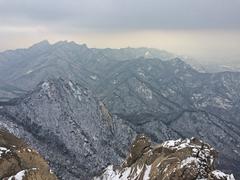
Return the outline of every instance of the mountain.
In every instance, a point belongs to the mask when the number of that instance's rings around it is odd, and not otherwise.
[[[240,118],[240,72],[202,73],[178,58],[172,58],[175,56],[164,52],[146,48],[100,49],[88,48],[85,44],[81,45],[71,42],[59,42],[52,45],[45,41],[26,49],[22,49],[0,53],[0,74],[1,80],[13,89],[19,89],[18,94],[10,93],[7,97],[22,97],[30,96],[31,101],[27,111],[24,103],[16,105],[15,99],[6,103],[6,94],[0,95],[5,101],[0,103],[3,109],[7,108],[10,115],[24,114],[21,119],[25,122],[32,109],[41,109],[36,112],[32,113],[30,118],[38,123],[48,123],[47,117],[55,115],[54,119],[62,120],[59,111],[65,112],[69,116],[73,116],[73,119],[81,121],[82,113],[75,114],[76,110],[67,99],[69,95],[68,91],[63,95],[55,96],[56,102],[60,101],[61,106],[57,105],[52,108],[48,115],[43,113],[49,105],[49,101],[41,100],[37,104],[38,96],[32,96],[36,91],[35,87],[41,88],[40,82],[61,77],[68,81],[75,82],[88,89],[100,100],[109,111],[114,122],[114,126],[120,126],[117,131],[125,151],[130,143],[134,133],[145,133],[155,142],[160,143],[166,140],[191,137],[196,137],[210,144],[220,153],[219,168],[240,176],[238,171],[240,164]],[[131,135],[121,134],[125,126]],[[84,129],[92,130],[92,125],[84,124]],[[110,130],[106,129],[101,132],[107,136]],[[124,157],[124,152],[118,152],[121,156],[118,161]],[[93,116],[94,122],[102,118]],[[11,107],[15,107],[15,112],[10,111]],[[88,108],[86,104],[81,108]],[[100,122],[97,126],[104,126]],[[59,127],[66,125],[60,123]],[[106,160],[101,166],[105,165]]]
[[[20,98],[14,99],[6,105],[0,110],[0,127],[7,129],[23,139],[42,154],[45,159],[50,162],[50,165],[60,179],[90,179],[110,163],[119,163],[125,156],[127,148],[135,134],[128,126],[121,123],[121,119],[114,117],[109,113],[104,104],[96,99],[89,90],[84,87],[67,80],[59,79],[52,79],[41,83],[32,91]]]
[[[22,180],[20,179],[29,180],[41,180],[45,179],[52,180],[57,180],[57,178],[54,174],[49,168],[48,163],[42,158],[38,152],[32,149],[20,139],[16,137],[8,132],[4,130],[0,130],[0,179],[7,180]]]
[[[149,179],[153,180],[157,179],[166,180],[174,179],[179,180],[201,179],[210,180],[235,180],[234,176],[226,174],[220,171],[215,169],[214,164],[215,158],[216,160],[217,153],[211,146],[195,138],[187,139],[170,140],[165,142],[161,144],[151,144],[150,140],[144,135],[139,135],[135,140],[131,146],[130,152],[127,158],[120,167],[116,167],[112,165],[108,166],[102,175],[95,177],[95,180],[124,180],[128,179],[149,180]]]
[[[232,169],[237,172],[240,161],[240,138],[239,101],[240,73],[226,72],[214,74],[198,72],[179,59],[164,61],[157,59],[141,59],[130,60],[119,63],[113,71],[106,71],[103,80],[98,82],[96,92],[105,103],[112,113],[126,120],[137,133],[145,133],[149,136],[156,142],[161,142],[168,139],[185,138],[193,136],[202,139],[213,146],[220,151],[220,167],[228,171]]]
[[[40,82],[50,78],[56,78],[60,77],[64,78],[68,78],[86,85],[91,86],[97,79],[101,78],[101,73],[106,70],[105,66],[109,67],[119,61],[124,61],[124,60],[144,56],[152,54],[165,59],[172,56],[170,53],[153,49],[141,48],[133,49],[135,48],[111,49],[93,49],[89,48],[84,44],[80,45],[73,42],[61,41],[51,45],[47,41],[43,41],[27,49],[22,49],[7,51],[0,53],[0,76],[3,81],[22,90],[28,90],[33,88]],[[6,97],[0,90],[0,97]]]

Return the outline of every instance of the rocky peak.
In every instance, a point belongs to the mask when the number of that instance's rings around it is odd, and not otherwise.
[[[51,46],[51,44],[46,40],[44,40],[31,46],[29,49],[32,55],[34,55],[38,54],[38,55],[46,51],[48,51]]]
[[[94,179],[99,180],[123,180],[127,179],[132,180],[138,179],[139,180],[153,180],[157,179],[166,180],[190,180],[194,179],[211,180],[234,180],[234,176],[226,174],[220,171],[215,169],[214,164],[215,159],[216,161],[217,154],[216,150],[209,145],[196,138],[186,139],[170,140],[165,142],[161,144],[151,144],[149,139],[143,135],[139,135],[135,140],[131,146],[129,154],[127,158],[120,167],[110,165],[104,172],[101,176]]]
[[[31,46],[30,48],[43,47],[50,46],[50,42],[49,44],[48,40],[44,40],[42,41],[41,41]]]
[[[52,45],[52,47],[57,48],[59,48],[63,50],[65,49],[66,50],[73,51],[71,50],[82,49],[88,49],[87,45],[85,44],[78,44],[73,41],[68,41],[64,40],[66,41],[59,41]]]

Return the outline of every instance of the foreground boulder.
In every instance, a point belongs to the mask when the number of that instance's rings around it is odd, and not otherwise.
[[[57,178],[56,177],[49,168],[48,163],[34,150],[30,148],[22,141],[6,131],[2,130],[0,130],[0,179],[7,180],[23,180],[21,179],[28,180],[56,180]]]
[[[193,180],[197,179],[212,180],[235,180],[234,176],[226,174],[218,170],[215,170],[214,163],[217,156],[217,152],[209,145],[195,138],[188,139],[182,140],[183,139],[173,140],[167,141],[159,145],[152,145],[150,141],[147,137],[143,135],[139,135],[135,140],[130,148],[130,152],[127,158],[120,167],[115,166],[111,165],[107,167],[103,174],[100,176],[95,178],[95,180],[127,180],[174,180]]]

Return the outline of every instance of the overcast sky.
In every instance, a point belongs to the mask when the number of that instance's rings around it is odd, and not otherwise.
[[[47,38],[51,43],[60,40],[73,40],[80,43],[86,43],[91,47],[108,47],[143,46],[154,47],[171,51],[180,54],[188,55],[204,61],[209,60],[237,60],[240,55],[240,0],[0,0],[0,51],[29,46],[33,43]]]

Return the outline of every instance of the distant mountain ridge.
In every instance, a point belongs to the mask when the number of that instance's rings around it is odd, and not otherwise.
[[[47,41],[43,41],[27,49],[10,50],[0,53],[0,76],[3,81],[19,88],[22,90],[28,90],[33,88],[41,81],[51,78],[66,77],[73,80],[81,81],[82,84],[91,84],[95,77],[101,76],[101,72],[105,70],[105,65],[109,66],[116,63],[118,61],[122,61],[133,58],[144,57],[147,52],[158,56],[167,59],[173,55],[164,51],[160,51],[155,49],[139,48],[107,49],[94,49],[88,48],[85,44],[81,45],[71,42],[63,41],[50,45]],[[17,97],[13,93],[13,97]],[[0,97],[5,95],[0,94]]]

